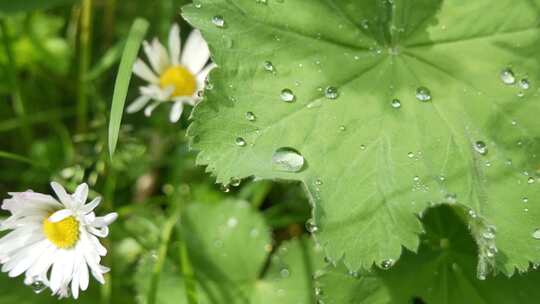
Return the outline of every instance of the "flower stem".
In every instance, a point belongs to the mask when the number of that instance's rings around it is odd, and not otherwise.
[[[82,0],[82,7],[80,23],[80,27],[79,46],[80,50],[79,59],[78,82],[77,113],[77,125],[79,133],[86,131],[87,121],[88,101],[86,75],[89,69],[91,54],[91,43],[90,39],[91,35],[92,5],[92,0]]]
[[[21,128],[23,139],[28,143],[30,143],[32,139],[32,133],[31,129],[28,125],[26,116],[24,103],[22,98],[20,86],[17,74],[16,60],[12,45],[12,40],[5,18],[0,18],[0,27],[2,35],[2,41],[7,59],[7,67],[8,80],[10,85],[13,110],[16,115],[22,122],[22,128]]]

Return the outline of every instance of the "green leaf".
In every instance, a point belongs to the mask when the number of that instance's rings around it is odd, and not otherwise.
[[[200,150],[197,161],[218,177],[217,182],[228,183],[233,178],[282,179],[302,181],[312,203],[318,243],[324,245],[329,259],[336,261],[342,258],[349,269],[368,268],[387,259],[398,259],[404,247],[415,252],[419,245],[418,234],[424,230],[416,215],[432,205],[457,202],[470,217],[472,231],[481,249],[479,269],[483,272],[496,266],[508,274],[527,269],[530,261],[540,262],[539,241],[531,236],[540,224],[540,206],[534,202],[540,197],[538,178],[540,165],[539,112],[537,85],[540,81],[538,56],[540,1],[431,1],[329,0],[305,1],[199,0],[197,6],[184,7],[184,16],[204,33],[219,68],[211,73],[205,99],[196,107],[189,132],[193,148]],[[492,226],[496,229],[496,238],[486,244],[481,235]],[[496,246],[499,252],[494,259],[485,256],[485,246]]]
[[[25,12],[40,9],[46,9],[51,8],[57,6],[71,4],[77,1],[73,0],[26,0],[22,1],[4,0],[0,0],[0,16],[6,14],[11,14],[19,12]]]
[[[186,210],[182,225],[183,233],[197,282],[197,293],[200,304],[213,303],[225,303],[262,304],[279,302],[284,304],[313,303],[312,274],[322,263],[322,258],[310,240],[304,238],[284,242],[271,254],[272,245],[270,237],[270,230],[261,216],[247,202],[230,200],[214,204],[192,204]],[[158,287],[157,304],[187,303],[182,272],[169,258],[165,264]],[[150,256],[140,262],[136,282],[139,298],[144,303],[148,291],[150,273],[156,260]]]
[[[124,50],[117,75],[112,102],[110,119],[109,124],[108,140],[110,157],[112,158],[116,148],[125,102],[132,74],[132,68],[137,56],[141,44],[148,29],[149,25],[148,21],[138,17],[134,22],[130,30]]]
[[[482,281],[475,278],[474,273],[476,258],[475,243],[471,237],[462,237],[468,233],[463,223],[450,208],[437,208],[426,215],[424,222],[428,233],[422,237],[423,242],[418,255],[410,252],[405,253],[399,262],[393,268],[354,276],[341,264],[335,268],[330,266],[322,277],[318,278],[318,286],[321,301],[328,304],[367,303],[372,304],[415,303],[412,299],[420,299],[425,303],[499,303],[518,304],[537,303],[540,293],[537,287],[540,282],[540,271],[535,271],[524,275],[520,274],[510,278],[501,275]]]

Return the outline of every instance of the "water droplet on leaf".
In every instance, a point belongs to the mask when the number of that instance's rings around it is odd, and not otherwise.
[[[280,97],[282,101],[289,102],[294,102],[296,98],[293,92],[289,89],[283,89],[281,92]]]
[[[482,155],[486,155],[488,153],[488,149],[486,144],[482,141],[478,141],[474,143],[473,147],[475,150],[477,152]]]
[[[272,157],[272,163],[275,170],[287,172],[296,172],[300,171],[303,167],[305,161],[303,156],[299,152],[292,148],[287,147],[278,148],[274,153]]]
[[[416,96],[417,100],[424,102],[432,101],[431,100],[432,98],[431,93],[429,89],[425,87],[419,87],[416,91]]]
[[[337,88],[335,87],[330,86],[325,89],[325,94],[326,98],[333,100],[338,98],[339,96],[339,92]]]
[[[236,145],[240,147],[245,147],[247,143],[246,142],[242,137],[237,137],[235,140]]]
[[[516,80],[515,76],[513,72],[510,68],[505,68],[507,69],[503,69],[500,74],[500,78],[503,83],[507,85],[511,85],[515,84]]]
[[[212,22],[216,27],[223,28],[225,26],[225,22],[222,16],[218,15],[212,17]]]

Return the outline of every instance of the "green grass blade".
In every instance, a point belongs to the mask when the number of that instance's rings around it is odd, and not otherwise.
[[[109,150],[110,157],[112,158],[117,144],[121,121],[128,89],[132,74],[132,67],[136,59],[140,46],[149,26],[149,22],[138,17],[133,24],[130,31],[122,57],[117,75],[113,96],[109,126],[109,132],[108,136]]]
[[[43,165],[39,164],[28,158],[23,156],[8,152],[4,151],[0,151],[0,158],[6,159],[19,162],[26,163],[31,165],[35,167],[38,167],[43,168]]]

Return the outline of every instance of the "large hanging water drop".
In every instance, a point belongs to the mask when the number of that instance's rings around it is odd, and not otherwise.
[[[44,291],[47,287],[45,283],[41,280],[38,278],[34,278],[36,279],[33,279],[31,284],[30,285],[34,293],[38,294]]]
[[[287,147],[283,147],[278,149],[273,153],[272,160],[273,169],[280,171],[287,172],[299,172],[303,168],[305,161],[303,156],[299,152],[292,148]]]

